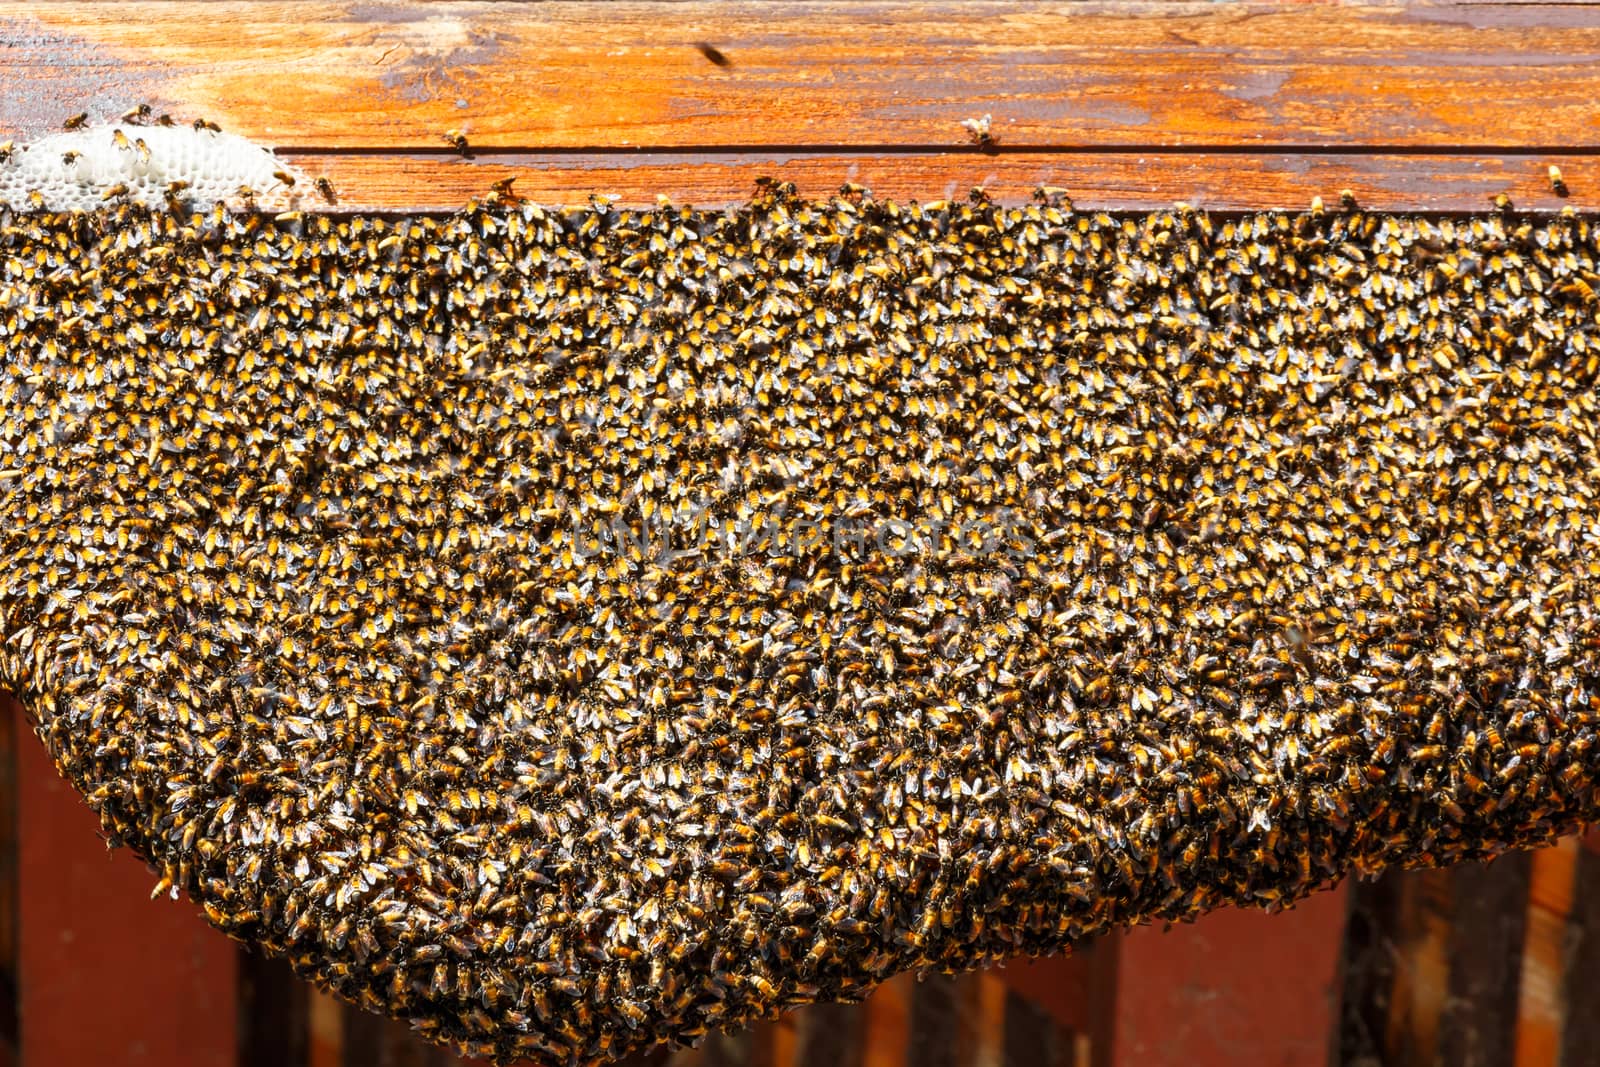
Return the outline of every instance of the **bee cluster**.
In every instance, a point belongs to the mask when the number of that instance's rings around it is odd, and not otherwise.
[[[1083,212],[1047,189],[1031,204],[881,202],[856,187],[818,203],[768,180],[737,210],[543,208],[506,196],[447,217],[279,215],[112,204],[82,213],[0,211],[0,675],[114,841],[133,846],[226,932],[287,957],[301,975],[477,1055],[584,1063],[745,1023],[804,1001],[854,999],[903,969],[948,970],[1064,947],[1107,928],[1234,904],[1280,908],[1352,871],[1453,862],[1548,841],[1595,815],[1600,678],[1596,227],[1582,215],[1419,218],[1352,210],[1214,217],[1183,207],[1136,217]],[[766,534],[778,514],[818,525],[868,519],[897,530],[893,551]],[[646,550],[646,526],[694,513],[711,533],[689,548]],[[602,552],[586,530],[621,530]]]

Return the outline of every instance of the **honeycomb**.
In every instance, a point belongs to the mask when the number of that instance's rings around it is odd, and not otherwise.
[[[300,187],[301,174],[278,161],[272,153],[239,136],[205,128],[120,124],[62,131],[0,152],[0,204],[53,211],[89,211],[117,198],[148,207],[161,207],[170,196],[181,193],[183,200],[201,208],[220,201],[259,198],[262,205],[287,206],[291,188]]]

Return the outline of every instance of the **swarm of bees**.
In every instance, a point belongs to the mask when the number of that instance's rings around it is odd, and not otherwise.
[[[686,1042],[817,999],[854,999],[903,969],[952,970],[1059,948],[1115,926],[1242,904],[1279,909],[1351,872],[1468,860],[1550,841],[1600,811],[1592,769],[1600,709],[1600,341],[1595,328],[1598,230],[1581,215],[1409,218],[1356,210],[1214,218],[1188,207],[1133,217],[1081,211],[1050,189],[1029,204],[881,202],[862,189],[820,203],[770,179],[737,211],[545,209],[505,197],[446,217],[288,216],[115,203],[83,213],[0,211],[0,672],[106,828],[229,933],[287,957],[302,976],[481,1057],[593,1064],[658,1042]]]

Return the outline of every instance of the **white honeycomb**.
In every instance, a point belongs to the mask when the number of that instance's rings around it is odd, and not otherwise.
[[[271,152],[237,135],[182,127],[138,126],[117,124],[55,134],[15,147],[0,165],[0,203],[24,210],[40,206],[31,195],[36,190],[43,198],[42,208],[53,211],[93,210],[109,200],[122,200],[154,207],[165,205],[170,182],[189,182],[180,194],[185,202],[204,208],[218,201],[242,202],[241,188],[252,190],[258,208],[285,208],[311,193],[309,179],[278,160]],[[293,189],[274,175],[281,171],[296,179]],[[121,185],[126,193],[112,193]]]

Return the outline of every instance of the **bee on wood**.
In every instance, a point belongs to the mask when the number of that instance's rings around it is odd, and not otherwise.
[[[998,142],[992,131],[992,116],[987,113],[980,117],[964,119],[960,123],[966,132],[969,142],[985,152],[992,151]]]
[[[79,130],[85,127],[89,117],[87,112],[82,112],[68,118],[63,124],[63,129],[67,131],[74,131]]]
[[[442,139],[464,158],[471,158],[471,149],[467,138],[463,130],[453,129],[442,135]]]
[[[1569,196],[1569,190],[1566,184],[1560,167],[1554,164],[1550,164],[1547,173],[1550,186],[1556,195],[1564,198]]]

